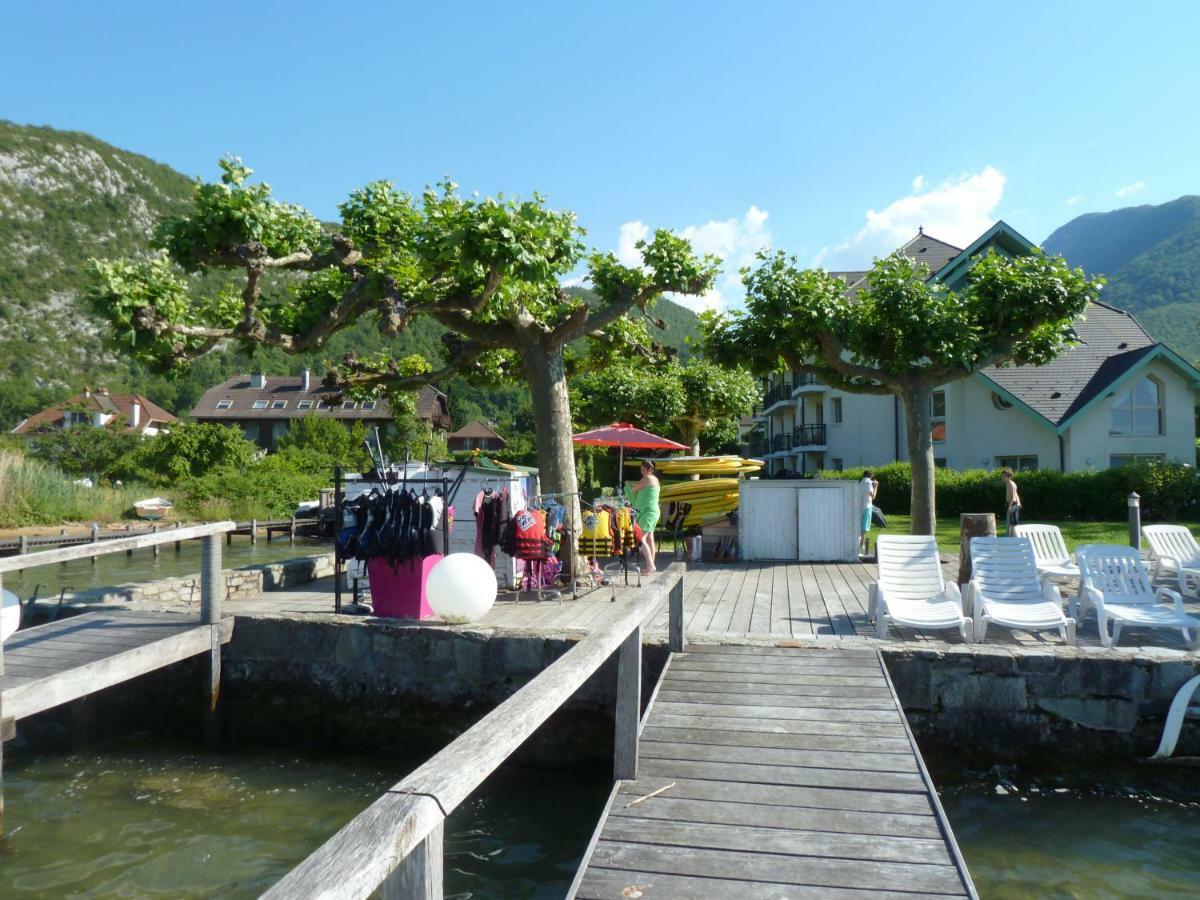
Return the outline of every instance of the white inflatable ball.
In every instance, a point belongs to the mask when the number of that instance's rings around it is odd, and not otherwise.
[[[437,563],[429,573],[426,589],[428,604],[445,621],[455,623],[478,621],[491,609],[496,599],[498,586],[495,574],[491,566],[482,558],[470,553],[455,553],[447,556]]]

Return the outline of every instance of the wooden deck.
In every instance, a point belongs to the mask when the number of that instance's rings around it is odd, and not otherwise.
[[[701,641],[779,642],[786,640],[815,639],[836,641],[874,639],[875,627],[867,621],[868,587],[876,579],[876,567],[868,563],[740,563],[689,563],[685,581],[686,637]],[[589,631],[611,607],[611,589],[600,587],[572,601],[568,593],[561,603],[525,595],[519,601],[504,593],[478,626],[546,631]],[[226,603],[226,611],[242,615],[333,613],[332,578],[318,582]],[[1035,648],[1062,644],[1056,632],[1029,633],[994,627],[987,634],[986,645]],[[1141,646],[1187,650],[1179,634],[1157,629],[1125,628],[1119,647]],[[956,632],[894,628],[888,632],[887,643],[962,643]],[[1101,647],[1094,615],[1078,629],[1079,646]],[[645,627],[657,639],[666,633],[667,613],[665,606]],[[942,557],[947,580],[957,578],[958,557],[947,554]],[[1200,616],[1200,602],[1186,601],[1189,611]],[[425,622],[421,627],[447,627],[435,622]]]
[[[617,783],[577,878],[573,895],[584,900],[732,897],[761,898],[850,897],[878,891],[890,896],[976,896],[950,829],[877,651],[835,644],[826,650],[736,646],[694,646],[670,659],[642,726],[638,780]]]
[[[5,719],[18,720],[183,660],[211,652],[214,639],[226,644],[232,636],[233,618],[228,618],[213,626],[198,623],[194,614],[112,611],[92,612],[17,632],[5,642],[3,652],[4,674],[0,676],[0,705]]]

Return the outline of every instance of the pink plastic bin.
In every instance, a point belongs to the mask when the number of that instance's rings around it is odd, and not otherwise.
[[[422,561],[412,560],[400,563],[393,569],[392,564],[386,560],[378,558],[369,560],[367,565],[374,615],[385,617],[406,618],[422,620],[436,616],[428,603],[426,589],[429,573],[443,557],[436,554],[426,557]]]

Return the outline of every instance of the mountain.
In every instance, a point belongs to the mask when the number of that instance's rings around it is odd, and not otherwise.
[[[1184,196],[1167,203],[1126,208],[1104,213],[1092,213],[1080,216],[1051,233],[1042,246],[1049,253],[1062,255],[1070,264],[1081,266],[1089,275],[1103,274],[1108,280],[1101,299],[1132,312],[1153,335],[1192,361],[1200,360],[1200,196]]]
[[[368,320],[340,333],[320,352],[292,357],[267,347],[252,351],[218,350],[199,360],[183,375],[170,379],[150,372],[104,346],[104,329],[78,299],[87,279],[88,258],[147,254],[151,232],[159,218],[184,212],[190,203],[193,181],[170,167],[110,145],[88,134],[15,124],[0,119],[0,323],[0,434],[26,415],[91,385],[142,393],[176,414],[187,414],[206,388],[236,373],[254,370],[289,375],[305,365],[318,371],[347,352],[437,355],[441,345],[441,326],[422,318],[400,338],[383,338]],[[457,378],[444,386],[450,396],[456,426],[478,415],[512,430],[528,420],[529,395],[515,385],[483,390]],[[687,354],[687,339],[698,335],[698,319],[689,309],[665,300],[656,304],[652,314],[667,323],[656,339]]]

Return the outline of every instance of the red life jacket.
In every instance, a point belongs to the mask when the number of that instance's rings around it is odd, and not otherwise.
[[[551,553],[551,543],[546,536],[546,519],[544,511],[525,509],[514,515],[516,558],[524,560],[545,560]]]

